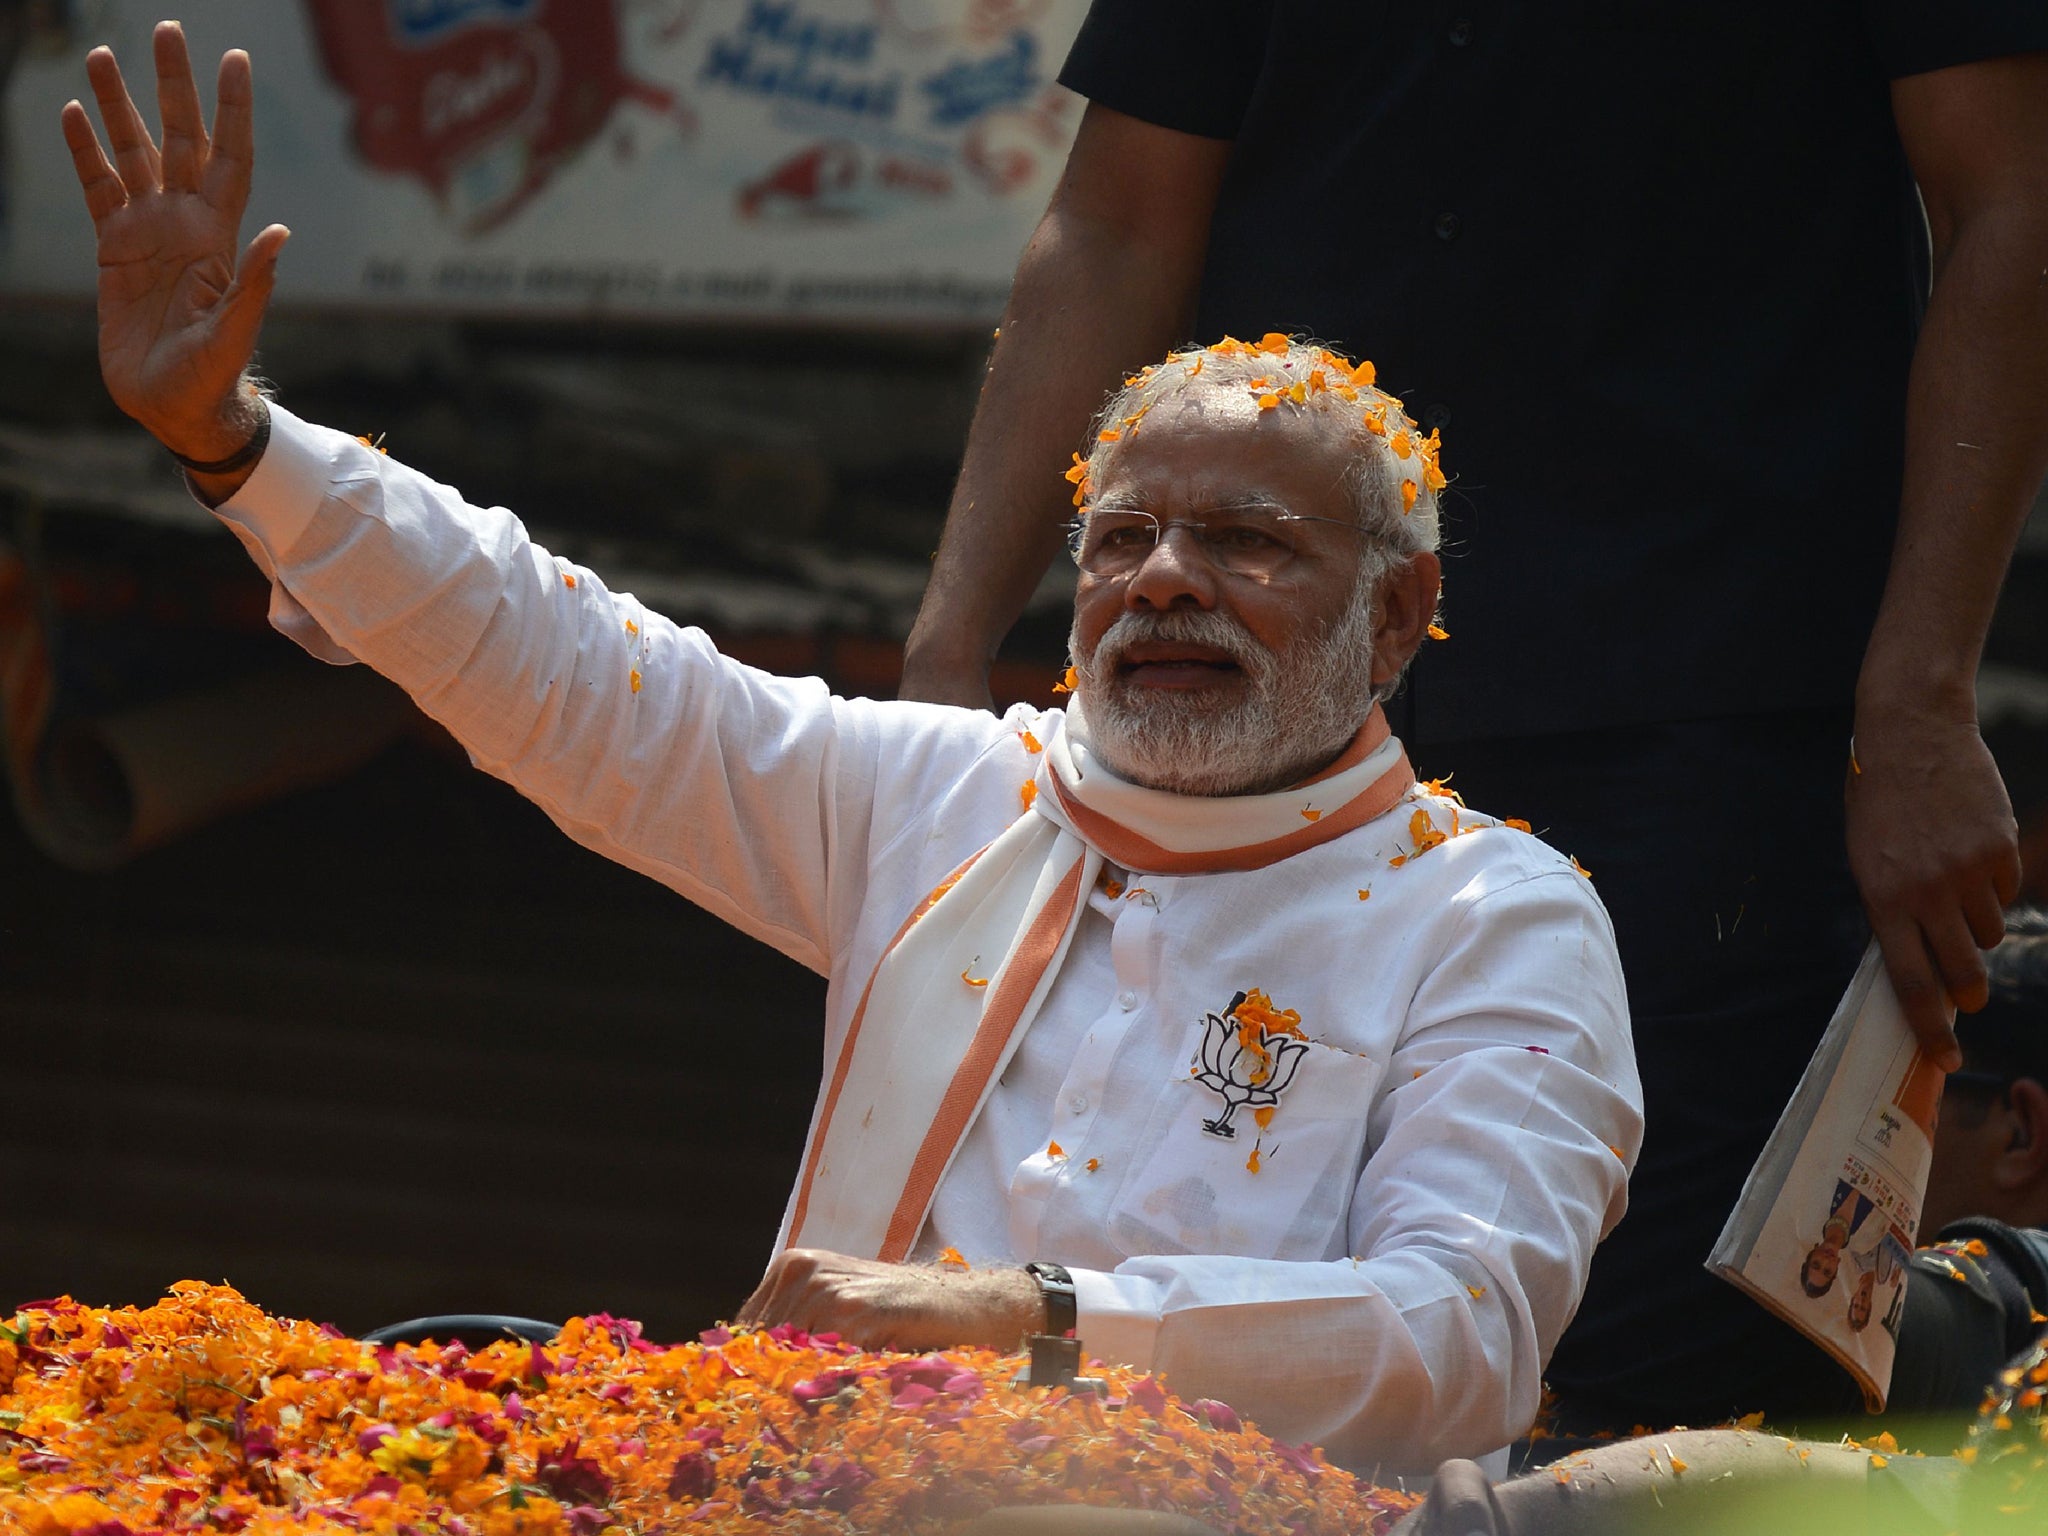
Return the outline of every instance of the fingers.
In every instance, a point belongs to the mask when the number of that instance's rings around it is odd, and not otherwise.
[[[61,126],[83,192],[90,217],[97,223],[127,203],[127,192],[108,159],[92,126],[89,115],[80,102],[73,100],[62,109]]]
[[[1434,1477],[1419,1530],[1425,1536],[1504,1536],[1506,1525],[1494,1497],[1490,1481],[1475,1462],[1455,1459],[1440,1466]]]
[[[113,154],[113,163],[128,194],[135,196],[155,191],[160,183],[160,155],[129,93],[111,49],[99,47],[87,56],[87,72]]]
[[[247,53],[238,49],[227,52],[222,58],[217,81],[217,104],[209,155],[201,178],[200,189],[215,207],[229,212],[238,218],[248,199],[253,160],[253,89],[251,65]]]
[[[159,23],[153,37],[160,117],[163,125],[162,183],[166,191],[197,192],[209,147],[208,136],[182,29],[176,21]]]
[[[1906,1018],[1923,1051],[1946,1072],[1961,1067],[1961,1057],[1949,1014],[1949,993],[1936,969],[1918,924],[1908,919],[1873,925],[1884,957],[1887,971]]]
[[[224,348],[231,348],[245,360],[253,355],[264,316],[276,283],[278,257],[291,232],[283,225],[270,225],[260,232],[247,246],[236,269],[236,276],[219,301],[214,322]]]
[[[801,1289],[801,1276],[810,1271],[808,1250],[784,1249],[773,1257],[760,1283],[733,1321],[766,1327],[790,1320],[788,1316],[794,1292]]]
[[[1937,921],[1922,925],[1927,947],[1933,956],[1948,998],[1962,1011],[1975,1012],[1988,1000],[1988,972],[1980,949],[1958,908],[1946,914]]]
[[[2003,895],[1995,882],[1987,881],[1970,888],[1963,893],[1960,904],[1961,917],[1977,947],[1988,950],[2001,942],[2005,935],[2004,905],[2012,898]]]

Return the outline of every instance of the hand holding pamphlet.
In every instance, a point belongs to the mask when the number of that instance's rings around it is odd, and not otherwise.
[[[1872,942],[1788,1105],[1753,1169],[1706,1266],[1822,1346],[1855,1377],[1872,1412],[1882,1410],[1889,1390],[1908,1262],[1915,1247],[1944,1073],[1920,1051]]]

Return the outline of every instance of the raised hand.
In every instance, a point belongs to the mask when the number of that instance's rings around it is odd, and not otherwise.
[[[248,442],[254,427],[254,403],[240,387],[275,280],[277,256],[290,233],[281,225],[268,226],[237,255],[239,228],[248,197],[253,158],[251,69],[247,53],[231,50],[220,62],[216,118],[210,135],[203,116],[182,30],[176,22],[162,22],[152,37],[163,143],[154,142],[109,48],[94,49],[86,67],[112,151],[111,163],[83,106],[75,99],[63,108],[62,127],[95,229],[98,266],[99,351],[104,380],[115,402],[173,451],[203,462],[227,458]]]

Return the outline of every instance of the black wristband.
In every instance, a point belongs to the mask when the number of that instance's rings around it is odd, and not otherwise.
[[[1053,1263],[1035,1262],[1026,1265],[1025,1269],[1038,1283],[1045,1308],[1046,1318],[1045,1333],[1059,1337],[1069,1336],[1076,1330],[1078,1318],[1076,1290],[1072,1275],[1065,1267]]]
[[[251,439],[233,454],[215,461],[198,461],[168,449],[174,460],[188,473],[215,475],[229,473],[255,461],[265,452],[271,431],[271,415],[262,395],[257,395],[259,420]]]

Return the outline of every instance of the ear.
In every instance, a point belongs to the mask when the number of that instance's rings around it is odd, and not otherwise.
[[[2044,1197],[2048,1197],[2048,1086],[2033,1078],[2018,1078],[2010,1084],[2008,1124],[2010,1128],[2005,1147],[1996,1154],[1990,1172],[1993,1183],[2000,1189],[2018,1192],[2040,1184]]]
[[[1398,677],[1425,639],[1434,616],[1440,588],[1441,563],[1434,553],[1419,551],[1393,567],[1381,579],[1377,595],[1371,681],[1378,688]]]

